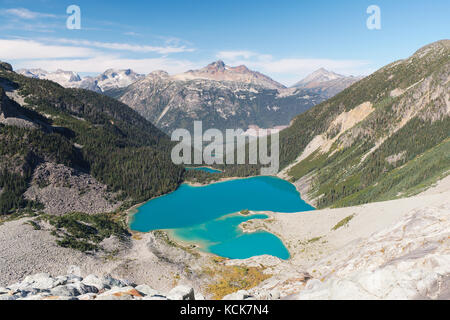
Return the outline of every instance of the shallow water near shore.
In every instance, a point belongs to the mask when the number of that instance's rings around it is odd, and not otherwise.
[[[176,238],[186,242],[194,243],[200,246],[201,250],[213,253],[220,256],[235,259],[244,259],[253,256],[267,254],[276,256],[282,259],[288,259],[290,255],[280,239],[272,234],[264,231],[259,231],[251,233],[245,233],[238,227],[242,223],[254,219],[265,219],[269,216],[262,214],[258,214],[246,216],[238,214],[234,214],[223,217],[192,227],[183,228],[172,230],[171,234]]]
[[[130,224],[132,230],[146,232],[154,230],[169,229],[173,235],[181,240],[197,243],[204,250],[228,258],[238,258],[243,259],[258,255],[267,254],[273,255],[286,260],[290,255],[279,238],[267,232],[244,233],[237,227],[241,222],[256,218],[268,218],[264,215],[243,216],[233,214],[245,209],[256,211],[297,212],[313,210],[314,208],[301,199],[299,193],[292,184],[279,178],[262,176],[244,179],[236,179],[200,187],[195,187],[183,184],[174,192],[152,200],[139,207]]]

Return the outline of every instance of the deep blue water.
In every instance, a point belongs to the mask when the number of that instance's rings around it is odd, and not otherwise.
[[[219,173],[222,171],[214,169],[207,167],[189,167],[185,169],[188,170],[197,170],[206,172],[211,173]]]
[[[140,207],[134,216],[130,225],[132,230],[144,232],[162,229],[172,229],[173,234],[181,239],[196,242],[206,251],[222,256],[232,258],[246,258],[257,255],[270,254],[285,259],[289,257],[286,249],[278,237],[266,232],[260,232],[249,234],[242,234],[237,227],[240,223],[252,217],[231,215],[244,209],[258,211],[295,212],[311,210],[315,209],[303,201],[294,186],[287,181],[273,177],[255,177],[253,178],[232,180],[199,187],[194,187],[184,184],[174,192],[152,200]]]

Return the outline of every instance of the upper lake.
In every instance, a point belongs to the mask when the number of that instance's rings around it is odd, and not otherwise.
[[[209,173],[221,173],[221,171],[219,170],[208,167],[187,167],[186,170],[192,170],[203,171]]]
[[[238,227],[239,223],[253,217],[249,216],[245,218],[227,217],[244,209],[256,211],[271,211],[288,213],[313,210],[314,208],[301,199],[299,193],[291,183],[275,177],[262,176],[243,179],[237,179],[215,183],[206,186],[196,187],[183,184],[174,192],[151,200],[139,207],[130,224],[132,230],[144,232],[163,229],[170,230],[175,237],[197,243],[204,250],[222,256],[232,258],[246,258],[257,255],[270,254],[285,259],[289,257],[286,249],[278,238],[267,232],[259,232],[252,234],[243,234]],[[219,238],[217,236],[220,230],[224,230]],[[200,228],[210,232],[199,232]],[[266,218],[259,216],[256,218]]]

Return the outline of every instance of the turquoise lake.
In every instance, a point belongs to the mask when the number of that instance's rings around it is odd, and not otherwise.
[[[139,207],[130,224],[132,230],[144,232],[155,230],[168,230],[175,238],[197,244],[203,250],[223,257],[243,259],[258,255],[267,254],[276,256],[282,259],[289,259],[289,253],[279,238],[265,231],[260,231],[253,233],[244,233],[237,227],[240,223],[252,219],[265,219],[266,215],[254,215],[244,216],[236,213],[244,209],[256,211],[296,212],[313,210],[315,209],[301,199],[300,195],[293,185],[286,181],[275,177],[262,176],[244,179],[236,179],[200,187],[195,187],[183,184],[174,192],[151,200]]]
[[[186,168],[186,170],[194,170],[203,171],[209,173],[219,173],[222,171],[215,169],[214,169],[207,167],[188,167],[190,168]]]

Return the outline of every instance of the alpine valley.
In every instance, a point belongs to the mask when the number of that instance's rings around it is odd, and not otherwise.
[[[82,79],[75,73],[22,70],[16,73],[10,64],[2,62],[0,68],[0,300],[37,299],[121,300],[232,299],[450,299],[450,40],[441,40],[422,47],[409,57],[389,64],[365,78],[347,77],[321,69],[289,88],[245,66],[231,67],[219,60],[201,69],[174,75],[159,70],[143,76],[130,71],[110,70],[97,77]],[[202,120],[205,128],[238,128],[287,126],[280,133],[280,170],[276,177],[257,177],[261,165],[223,165],[187,169],[172,163],[170,155],[173,145],[168,136],[176,128],[191,128],[194,120]],[[264,243],[259,254],[248,254],[250,243]]]

